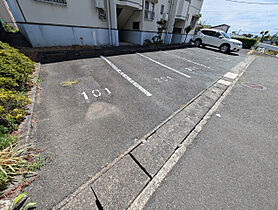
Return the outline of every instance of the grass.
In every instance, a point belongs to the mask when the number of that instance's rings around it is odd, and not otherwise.
[[[73,81],[65,81],[59,84],[62,85],[60,86],[66,87],[74,85],[80,82],[80,80],[75,80]]]
[[[31,146],[27,145],[22,146],[17,143],[16,143],[12,145],[11,145],[0,151],[0,189],[3,190],[7,186],[8,182],[12,181],[12,180],[14,176],[23,175],[23,177],[26,177],[36,175],[36,174],[35,170],[40,168],[42,166],[43,162],[41,157],[40,157],[38,152],[34,152]]]
[[[0,133],[0,151],[12,145],[17,141],[17,137],[15,136],[13,136],[8,134],[4,134]]]

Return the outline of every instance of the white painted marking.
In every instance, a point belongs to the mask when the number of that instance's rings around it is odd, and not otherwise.
[[[101,96],[102,95],[100,91],[96,89],[97,90],[92,90],[92,92],[93,96],[97,98]]]
[[[149,97],[153,95],[149,92],[136,82],[127,75],[110,61],[104,57],[102,56],[99,57],[101,58],[105,61],[117,72],[123,77],[127,80],[134,86],[137,88],[143,93],[147,96]]]
[[[136,54],[149,60],[168,69],[169,70],[170,70],[185,77],[190,78],[192,77],[179,71],[174,69],[173,68],[159,62],[155,60],[154,60],[151,58],[139,53],[136,53]]]
[[[239,75],[234,73],[229,72],[225,74],[224,77],[232,79],[234,79]]]
[[[107,88],[103,89],[106,90],[109,96],[111,94],[110,90]]]
[[[228,86],[232,83],[231,82],[221,79],[216,82],[227,86]]]
[[[196,62],[195,61],[189,60],[187,59],[173,54],[161,51],[161,52],[175,57],[185,60],[194,64],[200,66],[207,68],[211,68],[207,66]],[[183,52],[182,50],[181,52]]]
[[[210,55],[211,57],[211,55],[215,55],[216,56],[212,58],[222,61],[226,61],[226,62],[230,60],[231,59],[226,59],[229,58],[228,55],[218,52],[212,51],[213,50],[204,49],[200,49],[195,51],[195,56],[197,52],[198,53],[203,53],[203,52]],[[225,57],[226,55],[226,58],[218,57],[220,56],[221,56]],[[183,51],[186,52],[188,51]],[[191,54],[193,54],[192,52]],[[208,59],[210,59],[209,57]]]
[[[159,78],[155,78],[153,79],[159,83],[166,82],[168,82],[170,80],[174,80],[172,77],[168,76],[165,77],[163,76]]]
[[[184,69],[192,72],[192,69],[187,67],[187,68]]]
[[[86,93],[84,92],[81,94],[84,96],[85,100],[88,100],[89,99]]]

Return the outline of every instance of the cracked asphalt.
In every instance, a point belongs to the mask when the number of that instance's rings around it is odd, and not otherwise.
[[[36,147],[47,148],[47,152],[51,154],[52,160],[39,171],[40,178],[31,184],[27,189],[32,200],[36,201],[38,209],[49,209],[58,203],[88,180],[89,176],[96,174],[107,164],[113,160],[122,152],[134,144],[136,140],[141,138],[173,113],[220,77],[246,58],[246,51],[242,51],[238,54],[222,54],[212,49],[186,48],[184,49],[142,53],[145,57],[135,54],[106,57],[119,71],[100,58],[96,58],[62,62],[42,65],[40,91],[35,105],[36,125],[33,132],[33,137]],[[61,82],[81,80],[77,84],[67,87],[62,87]],[[142,88],[152,94],[148,96],[142,92]],[[190,78],[181,75],[189,75]]]

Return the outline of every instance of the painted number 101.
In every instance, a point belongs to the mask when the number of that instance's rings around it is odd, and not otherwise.
[[[98,98],[105,94],[110,95],[111,93],[111,91],[107,88],[105,88],[102,90],[95,89],[91,91],[91,94],[96,98]],[[87,99],[88,101],[89,97],[86,92],[82,92],[82,94],[86,101]]]

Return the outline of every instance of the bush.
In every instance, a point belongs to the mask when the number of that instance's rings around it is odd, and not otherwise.
[[[25,112],[24,108],[30,103],[30,100],[25,96],[15,91],[7,91],[3,89],[0,89],[0,125],[7,127],[9,131],[14,131],[17,126],[23,118]]]
[[[251,49],[251,47],[255,45],[257,41],[257,39],[255,38],[245,38],[231,37],[234,39],[241,41],[243,44],[243,48],[246,49]]]
[[[28,86],[31,82],[32,77],[31,76],[35,67],[33,62],[27,57],[23,54],[18,52],[18,50],[11,47],[7,44],[2,42],[0,42],[0,87],[9,90],[13,90],[22,91],[27,90]]]
[[[0,42],[0,191],[4,189],[13,178],[13,176],[20,175],[33,175],[36,169],[41,166],[41,158],[33,159],[39,155],[33,153],[31,147],[27,146],[21,146],[17,141],[17,137],[10,134],[17,128],[19,123],[23,120],[26,111],[25,108],[30,102],[26,95],[26,93],[32,83],[32,74],[34,70],[34,63],[29,58],[22,54],[17,50],[2,42]]]
[[[17,138],[14,136],[10,136],[12,135],[0,133],[0,150],[2,150],[10,146],[16,142]]]
[[[20,31],[17,29],[15,29],[11,26],[5,23],[4,22],[3,26],[6,32],[13,33],[17,33]]]

